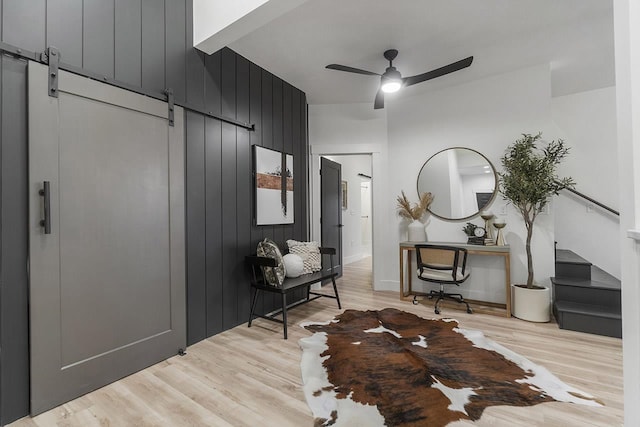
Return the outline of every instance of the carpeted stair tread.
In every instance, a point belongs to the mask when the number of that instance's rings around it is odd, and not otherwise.
[[[570,250],[562,249],[556,249],[556,263],[574,264],[583,265],[592,265],[590,262]]]
[[[609,307],[586,304],[568,301],[556,301],[554,304],[557,311],[562,312],[568,312],[585,315],[599,317],[614,319],[621,319],[621,314],[619,309]]]

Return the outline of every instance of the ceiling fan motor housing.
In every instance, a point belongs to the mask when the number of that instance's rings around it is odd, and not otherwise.
[[[383,82],[385,79],[394,80],[400,80],[401,78],[401,74],[396,68],[391,66],[387,68],[385,72],[382,76]]]

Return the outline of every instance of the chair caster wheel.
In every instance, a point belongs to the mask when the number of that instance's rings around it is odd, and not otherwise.
[[[435,311],[435,314],[440,314],[440,310],[437,309],[433,311]]]
[[[468,310],[467,308],[467,313],[472,314],[473,312],[473,310],[469,308]]]

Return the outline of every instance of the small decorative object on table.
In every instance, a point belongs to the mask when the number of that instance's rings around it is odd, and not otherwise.
[[[419,203],[412,204],[410,203],[403,190],[401,196],[397,196],[397,211],[399,216],[412,221],[412,222],[408,227],[408,241],[423,242],[427,240],[425,225],[420,221],[433,201],[433,195],[429,192],[421,193]]]
[[[493,222],[493,226],[497,229],[496,241],[495,245],[502,246],[506,245],[502,231],[502,230],[506,225],[506,223],[504,219],[500,218],[496,218]]]
[[[484,245],[486,238],[486,232],[485,228],[481,227],[467,221],[466,226],[462,229],[468,237],[468,244]]]
[[[487,240],[487,244],[494,244],[491,229],[491,219],[494,218],[494,214],[492,212],[488,211],[482,211],[480,216],[485,222],[485,226],[486,234],[485,239]]]

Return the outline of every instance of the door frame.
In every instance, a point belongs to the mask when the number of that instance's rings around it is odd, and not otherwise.
[[[386,190],[387,172],[382,160],[385,156],[386,149],[381,144],[354,144],[336,145],[332,144],[316,145],[311,144],[309,153],[310,193],[309,202],[311,240],[320,242],[321,237],[320,210],[320,201],[321,197],[320,186],[320,157],[334,155],[338,156],[360,154],[371,154],[372,160],[371,172],[372,176],[372,254],[372,274],[373,290],[380,290],[389,289],[388,285],[382,284],[380,280],[384,275],[381,270],[382,263],[376,263],[376,257],[385,253],[385,249],[380,237],[381,233],[376,233],[376,229],[383,229],[384,214],[376,206],[376,202],[383,199]],[[392,247],[393,253],[395,254],[396,248]],[[396,281],[394,289],[398,286]]]

